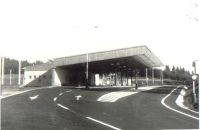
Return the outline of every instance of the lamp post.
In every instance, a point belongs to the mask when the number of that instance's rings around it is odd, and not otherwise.
[[[193,75],[192,77],[193,81],[193,102],[196,103],[197,101],[195,89],[195,81],[197,77],[197,75]]]
[[[88,53],[86,53],[86,88],[88,89],[89,88],[89,84],[88,73]]]
[[[21,60],[19,60],[19,69],[18,80],[18,84],[21,85]]]

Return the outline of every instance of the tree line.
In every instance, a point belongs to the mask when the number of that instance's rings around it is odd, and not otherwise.
[[[169,79],[181,81],[190,81],[192,80],[191,77],[193,74],[193,70],[191,74],[189,71],[190,70],[185,70],[185,68],[183,67],[178,67],[172,66],[172,69],[170,69],[169,65],[166,65],[164,70],[163,71],[163,78],[165,79]],[[155,69],[153,70],[154,72],[154,77],[157,78],[161,78],[161,73],[160,69]],[[146,75],[146,72],[143,68],[140,72],[140,76],[143,77],[147,76]],[[148,69],[148,77],[151,78],[152,76],[152,69]]]
[[[4,57],[4,74],[10,74],[10,70],[12,70],[12,74],[18,74],[19,72],[19,61],[14,59],[9,59],[11,58]],[[43,64],[43,62],[38,60],[32,63],[31,63],[26,60],[22,60],[21,63],[21,68],[25,67],[26,66],[30,66]],[[21,74],[25,73],[24,72],[23,69],[21,69]]]
[[[185,80],[189,81],[191,80],[191,76],[193,73],[193,71],[191,75],[190,72],[183,67],[178,67],[172,66],[172,69],[170,69],[169,65],[166,65],[164,70],[163,73],[163,78],[166,79],[170,79],[174,80],[185,81]],[[19,61],[14,59],[6,58],[5,56],[4,61],[4,74],[9,74],[10,72],[10,70],[12,70],[12,74],[18,74],[19,70]],[[22,60],[21,63],[21,68],[25,67],[26,66],[30,66],[43,64],[43,62],[38,60],[32,63],[31,63],[26,60]],[[154,77],[157,78],[161,78],[161,73],[159,69],[154,69]],[[140,75],[141,77],[145,77],[146,76],[146,72],[143,68],[141,71],[140,69]],[[148,77],[152,77],[152,69],[148,69]],[[22,75],[24,73],[23,68],[21,71]]]

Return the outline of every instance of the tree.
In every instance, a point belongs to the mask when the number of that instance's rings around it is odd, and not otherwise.
[[[178,67],[177,67],[175,71],[177,71],[175,72],[179,74],[180,72],[180,71]]]
[[[170,70],[169,65],[166,65],[165,67],[165,71],[169,72]]]
[[[177,72],[175,71],[175,67],[173,65],[172,69],[172,73],[173,73]]]
[[[12,74],[18,74],[19,68],[19,61],[14,59],[12,59],[5,57],[4,59],[5,63],[4,72],[5,74],[9,74],[10,72],[10,70],[12,70]],[[26,59],[25,61],[21,61],[21,66],[22,68],[26,66],[30,66],[34,63],[29,63]],[[43,64],[43,62],[38,60],[35,62],[36,65]],[[22,69],[21,72],[22,73],[23,73]]]

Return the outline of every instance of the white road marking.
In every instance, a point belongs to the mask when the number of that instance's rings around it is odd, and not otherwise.
[[[54,100],[55,102],[57,99],[57,97],[55,97]]]
[[[61,96],[63,93],[58,94]]]
[[[158,87],[162,87],[160,86],[146,86],[148,87],[144,86],[146,87],[141,87],[137,89],[139,90],[135,91],[135,88],[130,90],[134,90],[129,92],[122,90],[124,91],[113,92],[106,94],[97,99],[97,101],[104,102],[114,102],[121,98],[135,94],[140,92],[141,91],[145,91],[153,89]]]
[[[67,91],[65,92],[71,92],[71,90]]]
[[[199,114],[199,112],[195,111],[190,109],[184,105],[184,97],[186,94],[185,88],[186,89],[188,88],[186,87],[185,86],[183,90],[182,88],[182,91],[181,91],[179,96],[178,97],[175,102],[176,102],[176,104],[182,108],[192,112],[195,113]]]
[[[100,97],[97,101],[104,102],[114,102],[121,98],[134,94],[139,92],[112,92],[107,94],[106,94]]]
[[[83,98],[81,97],[83,96],[79,95],[74,97],[78,98],[76,99],[79,100],[79,98]]]
[[[96,122],[104,125],[116,130],[121,130],[121,129],[110,125],[95,119],[90,117],[84,117],[86,118]],[[84,116],[80,114],[75,112],[76,111],[71,110],[68,108],[60,104],[56,104],[59,106],[74,113],[78,114],[82,116]]]
[[[60,104],[56,104],[59,106],[67,110],[71,110],[70,109]]]
[[[37,96],[29,97],[31,100],[31,101],[36,99],[40,96],[39,95],[35,95]]]
[[[116,130],[121,130],[121,129],[110,125],[100,121],[92,118],[90,117],[86,117],[86,118],[96,122],[104,125]]]
[[[170,109],[176,112],[186,116],[190,117],[194,119],[199,120],[199,118],[195,117],[190,115],[177,110],[170,107],[165,104],[164,102],[176,89],[180,87],[179,85],[177,88],[176,88],[172,91],[170,92],[172,93],[170,93],[165,97],[161,100],[161,103],[166,107],[169,109]]]

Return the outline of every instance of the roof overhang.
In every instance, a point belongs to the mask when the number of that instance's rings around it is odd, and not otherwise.
[[[34,66],[26,67],[26,70],[46,70],[50,69],[54,67],[64,67],[73,65],[78,64],[86,63],[87,61],[87,54],[88,56],[88,62],[94,66],[100,64],[106,66],[107,68],[109,64],[117,63],[128,66],[131,68],[144,68],[161,67],[165,65],[152,53],[148,47],[144,45],[145,46],[139,46],[127,48],[125,48],[113,50],[99,52],[84,54],[72,56],[58,58],[54,58],[54,60],[50,63],[37,66]]]
[[[127,57],[131,61],[135,60],[135,61],[140,63],[141,64],[146,67],[159,67],[164,66],[162,62],[151,52],[147,46],[138,46],[136,47],[126,48],[114,50],[91,53],[88,53],[88,62],[92,62],[108,60],[127,59]],[[56,58],[54,60],[54,65],[57,66],[62,66],[76,64],[83,63],[87,62],[87,54],[84,54],[80,55],[68,57]]]

